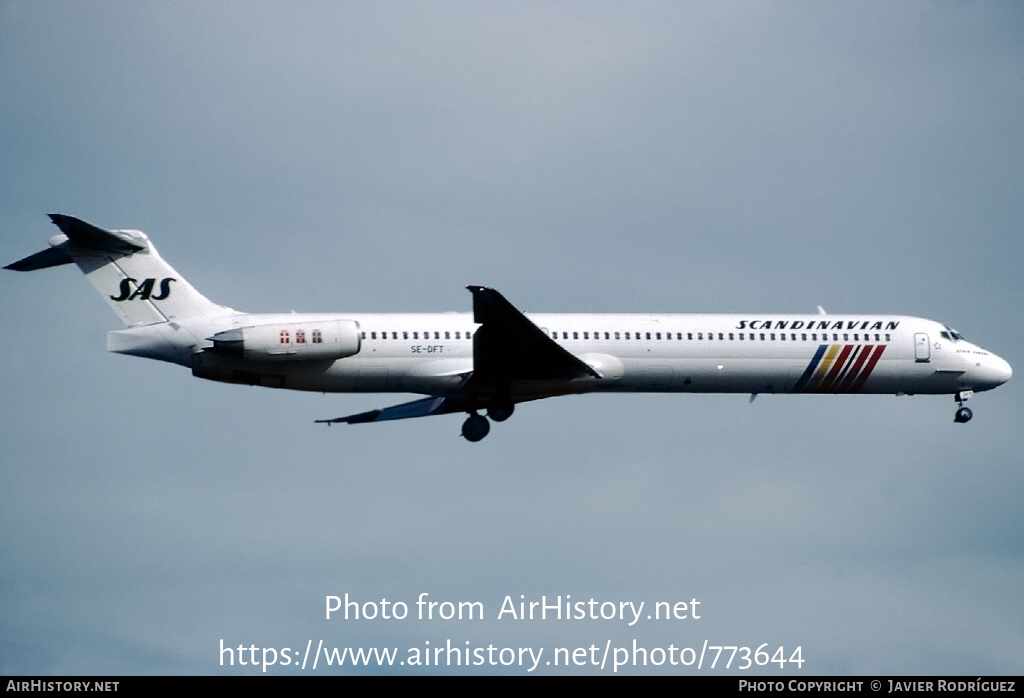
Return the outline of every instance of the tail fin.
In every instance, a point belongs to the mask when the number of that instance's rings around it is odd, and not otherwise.
[[[51,221],[63,232],[49,240],[50,248],[4,267],[18,271],[30,271],[73,262],[79,266],[89,280],[105,299],[126,327],[135,327],[194,317],[224,315],[236,312],[231,309],[214,303],[198,292],[168,264],[159,255],[144,233],[134,230],[104,230],[74,217],[58,214],[50,214]]]

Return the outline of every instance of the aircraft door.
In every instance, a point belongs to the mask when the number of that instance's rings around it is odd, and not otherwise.
[[[917,362],[930,362],[930,347],[928,335],[925,333],[915,333],[915,358]]]

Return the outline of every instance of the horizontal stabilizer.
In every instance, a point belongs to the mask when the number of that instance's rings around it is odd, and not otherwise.
[[[67,245],[63,243],[55,247],[52,247],[5,266],[4,269],[19,271],[33,271],[65,264],[72,263],[73,260],[67,251]]]
[[[461,403],[462,401],[441,397],[429,397],[410,402],[401,404],[386,408],[333,419],[314,420],[318,423],[332,424],[337,423],[355,424],[413,418],[462,411],[466,408]]]
[[[69,246],[120,255],[128,255],[146,249],[146,245],[121,231],[106,231],[74,217],[61,214],[49,214],[50,219],[64,234],[51,240],[51,247],[8,265],[3,268],[18,271],[33,271],[70,263],[74,261],[69,251]]]
[[[126,234],[120,231],[108,231],[71,216],[60,214],[48,214],[51,220],[70,240],[76,246],[117,254],[129,254],[146,249],[146,245],[134,240]]]

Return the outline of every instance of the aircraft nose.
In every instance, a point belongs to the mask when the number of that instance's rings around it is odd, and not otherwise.
[[[1013,372],[1012,368],[1008,362],[1000,357],[993,354],[984,357],[983,361],[978,362],[976,370],[981,383],[985,385],[986,389],[996,387],[1005,383],[1011,378]]]
[[[1002,384],[1008,381],[1012,376],[1012,368],[1007,361],[997,356],[992,356],[993,360],[990,369],[997,384]]]

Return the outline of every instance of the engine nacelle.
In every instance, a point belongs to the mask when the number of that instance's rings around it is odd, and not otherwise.
[[[229,357],[268,361],[313,361],[336,360],[359,353],[361,341],[357,323],[351,320],[328,320],[273,324],[236,328],[220,332],[208,338],[215,343],[212,351]]]

